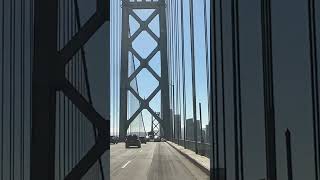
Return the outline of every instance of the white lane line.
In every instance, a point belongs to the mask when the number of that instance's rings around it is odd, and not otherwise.
[[[126,167],[130,162],[131,164],[131,161],[129,161],[121,167],[122,169]]]
[[[141,150],[138,152],[142,152],[142,150]]]

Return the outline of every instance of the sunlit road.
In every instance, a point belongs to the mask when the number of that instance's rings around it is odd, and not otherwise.
[[[142,148],[134,148],[126,149],[124,143],[120,143],[116,145],[111,145],[111,171],[110,169],[111,180],[181,180],[207,180],[210,178],[196,166],[194,165],[187,159],[165,142],[151,142],[142,145]]]

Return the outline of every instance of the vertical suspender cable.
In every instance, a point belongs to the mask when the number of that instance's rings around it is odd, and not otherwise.
[[[271,15],[271,7],[270,0],[262,0],[261,6],[262,18],[261,22],[262,24],[262,33],[263,55],[263,69],[264,91],[265,113],[265,125],[266,147],[266,155],[267,175],[267,179],[277,180],[276,161],[276,154],[275,131],[275,121],[274,104],[273,85],[273,81],[272,48]]]
[[[4,29],[5,21],[5,13],[4,15],[5,7],[4,9],[5,4],[5,0],[2,0],[2,12],[1,32],[1,72],[1,100],[3,103],[1,103],[1,142],[0,140],[1,145],[1,149],[0,162],[1,166],[0,173],[0,178],[3,179],[4,169],[3,171],[4,163],[4,148],[3,144],[4,140],[4,103],[4,80],[5,72],[4,74],[5,68],[4,69],[5,63],[5,56],[4,45],[5,41],[4,36],[5,27]]]
[[[66,118],[66,98],[64,94],[63,96],[63,115],[64,113],[63,118],[64,116],[63,121],[63,148],[64,146],[63,159],[64,164],[63,167],[63,175],[65,176],[67,172],[66,171]],[[62,13],[63,21],[63,28],[62,26],[63,32],[63,41],[62,46],[64,46],[66,42],[66,9],[65,4],[66,6],[66,1],[63,1],[62,7],[63,15]],[[67,71],[66,72],[67,74]]]
[[[178,41],[177,39],[178,47],[178,59],[178,89],[179,107],[179,121],[178,126],[179,124],[178,135],[179,144],[180,146],[181,132],[181,112],[182,108],[181,101],[181,61],[181,53],[180,49],[181,49],[180,41],[181,39],[179,33],[180,28],[179,24],[182,22],[179,23],[179,1],[177,1],[177,10],[176,15],[177,23],[177,27]]]
[[[116,39],[116,37],[115,36],[111,36],[111,42],[113,42],[113,45],[111,47],[111,58],[112,56],[111,60],[113,63],[113,71],[112,78],[113,88],[114,86],[112,93],[113,93],[112,100],[114,104],[116,100],[115,88],[116,84],[115,76],[115,73],[114,73],[116,69],[116,50],[117,46],[115,45]],[[117,9],[116,3],[114,3],[114,8],[111,9],[111,24],[112,28],[111,30],[111,34],[114,34],[116,32],[115,29],[116,26],[115,19],[116,14],[115,13],[116,7]],[[116,119],[114,115],[116,114],[114,106],[112,107],[113,109],[113,135],[116,136],[115,130],[116,128],[115,122],[116,124]]]
[[[2,12],[1,32],[1,72],[1,100],[3,103],[1,103],[1,142],[0,140],[1,145],[1,149],[0,162],[1,166],[0,173],[0,178],[3,179],[4,179],[4,168],[3,170],[4,164],[4,148],[3,144],[4,140],[4,103],[4,80],[5,72],[4,74],[5,68],[4,69],[5,63],[5,56],[4,45],[5,41],[4,36],[5,27],[4,29],[5,21],[4,23],[5,19],[4,16],[5,16],[4,12],[5,10],[4,5],[5,7],[5,0],[2,0]]]
[[[179,143],[178,135],[179,133],[178,127],[175,126],[179,125],[177,123],[177,119],[175,119],[179,116],[175,116],[179,114],[179,91],[178,74],[178,65],[179,67],[178,58],[178,50],[179,52],[178,44],[178,40],[177,17],[177,1],[175,1],[174,4],[173,10],[174,28],[174,35],[175,35],[174,39],[175,43],[174,48],[175,46],[174,57],[174,78],[174,83],[176,88],[175,91],[175,105],[176,111],[175,109],[176,114],[174,117],[175,130],[177,138],[177,142]]]
[[[110,50],[110,61],[109,66],[110,64],[112,68],[111,69],[110,77],[111,81],[111,87],[115,88],[114,87],[114,53],[114,37],[111,35],[110,36],[110,45],[111,43]],[[114,9],[116,8],[112,7],[110,10],[110,34],[114,33],[113,27],[114,29]],[[115,136],[114,132],[115,124],[114,125],[115,121],[113,116],[114,112],[114,108],[111,106],[112,111],[111,111],[112,116],[110,116],[110,120],[112,123],[112,128],[110,126],[110,131],[112,130],[112,133],[110,132],[114,137]],[[111,103],[114,103],[114,89],[112,89],[110,97],[111,97]],[[112,4],[113,0],[111,3],[114,7],[114,3]],[[111,44],[112,42],[113,44]],[[111,120],[112,118],[112,122]]]
[[[184,130],[184,148],[186,148],[186,91],[185,68],[185,50],[184,33],[184,6],[183,1],[185,0],[181,0],[181,16],[180,14],[181,22],[181,27],[182,45],[182,72],[183,90],[183,112]]]
[[[239,0],[236,0],[236,5],[235,10],[236,10],[235,14],[236,18],[236,37],[237,59],[236,57],[237,61],[237,88],[238,98],[239,118],[238,116],[239,122],[239,136],[240,162],[240,166],[241,180],[245,179],[244,178],[243,156],[243,142],[242,123],[242,102],[241,83],[241,73],[240,54],[240,40],[239,35],[240,37],[239,26]]]
[[[115,110],[116,128],[116,134],[118,137],[118,132],[117,134],[118,128],[118,112],[117,114],[118,108],[118,65],[119,61],[118,61],[119,56],[118,54],[119,50],[118,39],[118,33],[116,30],[115,35],[115,41],[118,43],[115,46],[116,51],[115,52],[115,105],[116,103]],[[116,7],[115,9],[117,10],[115,14],[116,19],[115,20],[115,26],[118,27],[119,27],[119,23],[117,18],[119,14],[119,7],[118,3],[116,3]],[[122,28],[118,28],[119,31]]]
[[[61,140],[62,118],[62,113],[61,96],[61,92],[58,92],[58,98],[57,102],[58,106],[58,124],[57,126],[59,138],[58,139],[58,175],[59,179],[62,179],[62,175],[61,164],[62,160],[61,155]],[[58,22],[57,27],[58,25],[58,32],[57,30],[58,36],[57,34],[58,39],[58,43],[57,41],[58,46],[58,50],[60,50],[61,46],[61,8],[61,4],[60,0],[58,0]]]
[[[196,154],[198,154],[197,133],[197,119],[196,94],[196,89],[195,66],[195,62],[194,41],[194,19],[193,14],[194,16],[193,9],[193,0],[189,0],[190,18],[190,32],[191,46],[191,57],[192,75],[192,88],[193,106],[193,114],[194,128],[194,132],[195,150]]]
[[[76,109],[74,104],[72,104],[72,110],[71,127],[71,169],[75,163],[74,160],[75,149],[74,146],[75,140],[74,136],[75,130],[75,123],[74,125],[76,113]],[[71,63],[72,72],[71,81],[72,83],[75,87],[77,90],[76,83],[76,59],[75,61],[76,53],[72,58],[72,65]],[[71,22],[70,21],[71,28],[71,37],[73,37],[74,33],[74,16],[73,5],[72,0],[68,0],[70,1],[70,8],[71,18],[70,16]]]
[[[220,162],[219,157],[220,159],[219,148],[219,119],[218,100],[218,72],[217,68],[218,64],[217,59],[217,29],[216,16],[213,16],[214,28],[214,46],[215,52],[211,52],[214,53],[214,76],[214,89],[215,87],[214,94],[215,104],[214,102],[215,111],[214,109],[215,114],[215,118],[214,116],[215,122],[215,130],[216,150],[216,159],[215,157],[216,163],[216,171],[215,175],[216,179],[220,178],[220,168],[219,170],[220,165],[219,164]],[[216,11],[216,1],[212,2],[214,6],[214,11]]]
[[[12,146],[12,179],[14,179],[15,175],[15,165],[16,161],[15,156],[16,152],[15,154],[15,143],[16,135],[15,137],[16,119],[16,97],[15,99],[16,91],[16,0],[13,0],[13,35],[12,58],[13,62],[12,63],[12,91],[13,89],[11,96],[12,94],[12,107],[11,111],[12,115],[12,141],[13,139]]]
[[[181,130],[181,63],[180,48],[180,44],[179,27],[179,16],[178,18],[179,12],[179,3],[180,2],[176,1],[177,5],[176,6],[176,15],[175,15],[177,23],[177,30],[176,28],[177,34],[177,46],[178,50],[177,54],[178,68],[177,72],[178,84],[177,82],[178,86],[177,92],[178,94],[178,109],[179,113],[178,120],[179,123],[177,124],[179,125],[178,130],[178,143],[180,146]]]
[[[211,44],[211,48],[213,49],[213,52],[211,52],[212,59],[211,60],[214,64],[210,66],[214,67],[211,77],[214,76],[214,97],[215,101],[214,104],[215,110],[215,116],[214,118],[215,122],[212,118],[212,130],[213,129],[215,124],[215,136],[213,132],[212,135],[213,139],[212,143],[214,144],[214,139],[216,144],[214,149],[212,150],[215,150],[215,155],[213,155],[213,157],[216,155],[213,162],[215,167],[213,168],[215,169],[214,178],[216,179],[220,178],[219,173],[220,175],[219,168],[219,125],[218,96],[218,77],[217,64],[218,66],[217,59],[217,40],[216,11],[216,3],[215,1],[210,3],[212,3],[212,8],[211,10],[213,14],[211,22],[212,22],[212,26],[211,27],[213,32],[212,39],[213,44]],[[211,84],[211,93],[213,96],[213,81]]]
[[[232,6],[231,4],[232,12],[232,51],[233,61],[232,65],[233,71],[233,102],[234,108],[233,106],[234,114],[234,137],[235,145],[234,143],[235,163],[235,180],[239,180],[239,156],[238,129],[238,108],[237,103],[238,105],[237,92],[237,74],[236,69],[237,61],[237,57],[236,30],[236,5],[235,1],[237,0],[232,0]]]
[[[171,112],[170,113],[170,120],[172,117],[172,115],[173,109],[171,109],[172,107],[172,81],[171,76],[172,78],[171,69],[172,65],[170,64],[172,63],[171,58],[171,43],[172,45],[171,39],[172,41],[171,34],[171,29],[170,12],[171,2],[172,1],[168,0],[167,4],[166,13],[167,25],[168,39],[167,43],[168,49],[168,61],[169,79],[169,98],[170,103],[169,104]],[[171,119],[169,124],[170,124],[169,129],[170,127],[170,133],[172,137],[171,131],[172,133],[172,125]],[[170,138],[172,138],[171,136]]]
[[[210,28],[211,32],[210,39],[211,45],[210,43],[211,50],[212,48],[210,55],[210,62],[213,62],[216,58],[216,30],[215,13],[215,2],[212,2],[211,0],[210,7],[210,17],[212,17],[210,20]],[[210,164],[210,177],[211,179],[215,179],[216,177],[216,173],[214,172],[215,168],[215,152],[214,154],[215,144],[214,146],[215,140],[213,131],[214,129],[214,125],[213,118],[212,120],[213,114],[211,110],[209,113],[209,117],[212,119],[209,119],[210,128],[211,130],[209,131],[211,143]],[[210,68],[210,81],[211,81],[209,90],[210,98],[208,102],[211,108],[213,105],[213,85],[212,81],[213,73],[213,68]]]
[[[10,123],[9,131],[10,141],[9,145],[10,149],[10,160],[9,164],[10,170],[9,179],[11,180],[13,177],[13,152],[14,152],[12,147],[13,145],[13,138],[14,136],[12,135],[13,127],[13,120],[14,122],[13,115],[13,100],[12,100],[14,95],[13,92],[13,74],[12,76],[13,68],[14,55],[13,48],[14,45],[13,40],[14,39],[13,36],[14,31],[13,24],[13,20],[14,14],[13,16],[14,10],[14,0],[10,2],[10,59],[10,83],[10,90],[9,95],[10,101],[9,114],[10,112],[9,121],[10,119],[9,125]]]
[[[29,57],[29,78],[30,82],[29,93],[29,129],[28,127],[30,135],[31,134],[32,124],[32,96],[33,98],[32,91],[32,84],[31,86],[33,67],[33,59],[34,39],[33,41],[34,35],[34,0],[30,0],[29,7],[29,18],[30,20],[29,35],[30,36],[29,43],[30,52]],[[29,152],[31,152],[31,144],[29,143],[28,145],[29,147]],[[31,136],[27,139],[29,139],[29,142],[31,141]],[[30,157],[30,155],[28,158],[29,161]]]
[[[224,174],[226,180],[227,178],[227,172],[226,149],[226,124],[225,105],[225,84],[224,65],[224,42],[223,44],[224,39],[223,34],[224,36],[223,27],[223,5],[222,0],[220,0],[220,22],[220,39],[221,57],[221,86],[222,100],[222,112],[223,130],[223,147],[224,153],[223,157],[224,161]]]
[[[204,10],[203,18],[204,22],[204,27],[205,35],[204,33],[205,38],[204,43],[205,41],[205,50],[206,68],[207,84],[207,97],[208,101],[210,101],[211,96],[210,95],[210,71],[209,73],[210,69],[209,55],[208,42],[208,32],[207,28],[208,28],[207,8],[207,4],[206,0],[203,0]],[[208,111],[209,119],[211,119],[210,114],[211,108],[210,103],[208,103]]]
[[[318,151],[319,147],[318,140],[319,128],[318,130],[319,118],[319,89],[318,85],[317,54],[317,43],[315,22],[315,1],[313,0],[308,0],[308,9],[309,41],[310,60],[311,84],[312,101],[313,129],[313,143],[314,153],[315,175],[315,180],[319,180],[319,168],[318,155],[319,157]]]
[[[175,58],[176,66],[175,64],[176,87],[176,105],[177,113],[175,114],[179,115],[175,117],[179,118],[179,119],[175,120],[177,121],[177,128],[176,126],[178,145],[179,143],[179,133],[180,131],[178,125],[179,125],[178,120],[181,118],[179,117],[180,113],[180,102],[179,104],[180,98],[180,94],[179,73],[179,43],[178,26],[178,22],[179,24],[177,16],[178,12],[178,1],[175,1],[175,13],[174,18],[175,16],[175,35],[176,33],[175,42],[176,40],[175,45],[176,48],[175,55],[176,53]]]
[[[20,132],[20,159],[21,157],[20,166],[20,171],[21,179],[23,180],[25,179],[24,170],[24,155],[25,143],[24,139],[25,135],[25,127],[24,129],[25,123],[24,125],[25,119],[25,71],[25,1],[23,0],[21,0],[21,17],[20,15],[21,21],[21,39],[20,43],[21,51],[20,78],[21,86],[20,84],[21,96],[20,94],[21,102],[20,107],[21,111]]]
[[[118,54],[118,47],[116,43],[118,39],[117,34],[117,32],[113,29],[117,27],[118,23],[116,17],[117,19],[118,13],[118,1],[113,1],[114,3],[114,12],[111,14],[113,15],[111,21],[113,20],[112,27],[111,36],[110,38],[114,39],[110,42],[113,42],[113,46],[111,48],[112,50],[111,55],[112,53],[113,67],[113,75],[112,73],[113,79],[113,100],[114,106],[112,106],[113,110],[114,124],[115,122],[114,129],[114,135],[117,136],[117,95],[117,72]]]
[[[68,173],[71,169],[71,131],[72,109],[73,111],[72,105],[73,105],[70,99],[69,98],[67,99],[68,103],[68,114],[67,125],[68,123],[67,130],[67,150],[68,148],[67,159],[67,167],[68,167],[67,171]],[[66,6],[67,12],[67,43],[71,38],[71,21],[70,0],[67,0],[67,8]],[[68,72],[67,79],[72,82],[72,63],[74,62],[70,61],[67,66],[68,68],[67,74]]]
[[[33,65],[33,59],[34,39],[33,41],[34,35],[34,0],[30,0],[30,9],[29,7],[30,13],[30,33],[30,60],[29,75],[30,83],[32,79]],[[32,86],[30,86],[29,93],[29,105],[30,109],[29,120],[29,132],[31,132],[32,126],[32,96],[33,98],[32,91]],[[31,146],[29,143],[29,149],[31,152]],[[31,138],[28,139],[31,140]]]

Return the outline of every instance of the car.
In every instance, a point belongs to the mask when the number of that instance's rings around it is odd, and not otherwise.
[[[119,142],[118,137],[114,136],[110,136],[110,143],[117,144]]]
[[[125,147],[128,148],[132,146],[137,146],[135,147],[141,148],[141,142],[138,136],[136,135],[130,135],[126,137],[125,143]]]
[[[149,142],[150,142],[150,137],[148,136],[146,136],[146,141]]]
[[[154,136],[154,142],[161,142],[161,137],[159,136]]]
[[[139,137],[139,138],[141,142],[142,143],[147,144],[147,140],[146,137]]]

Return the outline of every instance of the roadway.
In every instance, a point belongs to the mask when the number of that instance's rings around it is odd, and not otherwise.
[[[143,144],[141,148],[132,148],[126,149],[124,143],[120,143],[115,145],[111,145],[111,149],[110,170],[111,180],[176,180],[180,179],[185,180],[208,180],[209,176],[196,166],[165,142],[148,142],[147,145]]]

